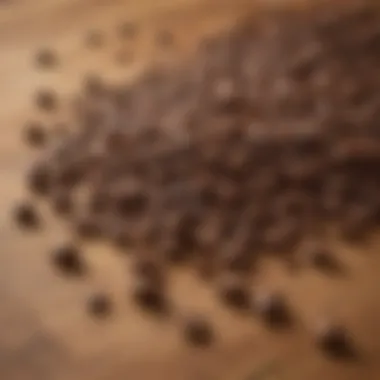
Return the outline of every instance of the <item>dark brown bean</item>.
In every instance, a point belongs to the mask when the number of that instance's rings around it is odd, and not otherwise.
[[[53,249],[51,253],[51,259],[54,266],[62,273],[72,275],[78,275],[83,273],[85,268],[81,255],[77,247],[71,243],[67,243],[59,246]]]
[[[242,279],[236,276],[232,275],[228,275],[220,280],[219,287],[219,294],[222,302],[231,307],[241,309],[245,309],[249,307],[250,300],[249,293]]]
[[[152,313],[159,314],[166,313],[168,310],[168,302],[161,288],[157,286],[155,282],[150,279],[144,278],[137,278],[134,286],[133,293],[133,298],[136,304],[142,308],[142,309]]]
[[[42,162],[38,162],[33,165],[28,174],[27,181],[27,185],[30,191],[36,195],[45,196],[49,194],[51,190],[52,185],[53,175],[52,171],[48,164]]]
[[[44,147],[47,141],[47,134],[45,128],[43,124],[38,122],[29,122],[26,126],[24,132],[24,141],[29,145],[39,148]]]
[[[57,109],[59,101],[58,102],[58,97],[55,91],[50,89],[39,89],[35,95],[35,103],[38,108],[44,111],[51,112],[55,111]]]
[[[200,347],[205,347],[209,346],[213,343],[214,339],[214,334],[213,330],[211,326],[206,319],[198,317],[193,317],[187,319],[184,325],[184,335],[186,342],[192,345]]]
[[[115,200],[115,206],[116,210],[121,216],[126,217],[140,216],[146,209],[148,203],[148,199],[147,195],[143,193],[143,190],[135,190],[129,191],[126,189],[125,193],[118,196]]]
[[[254,300],[254,306],[257,312],[270,327],[281,327],[289,324],[290,320],[290,316],[288,307],[284,298],[281,294],[275,293],[263,293],[261,294],[257,294]]]
[[[16,222],[20,227],[27,228],[35,228],[39,226],[41,222],[40,217],[36,209],[34,204],[29,202],[24,202],[16,205],[13,211],[13,215]]]
[[[345,358],[352,355],[352,343],[347,331],[344,327],[337,325],[326,323],[317,329],[316,335],[317,343],[322,350],[328,355],[332,357],[339,358]]]
[[[57,53],[53,50],[49,48],[42,48],[36,52],[35,58],[35,62],[38,67],[44,69],[48,69],[56,67],[58,63],[58,58]]]
[[[96,317],[101,318],[107,317],[111,312],[112,310],[112,306],[110,298],[105,294],[103,293],[94,293],[88,298],[87,303],[87,309],[90,314]]]
[[[103,234],[102,227],[99,220],[93,215],[81,217],[75,221],[75,232],[79,238],[87,240],[99,239]]]

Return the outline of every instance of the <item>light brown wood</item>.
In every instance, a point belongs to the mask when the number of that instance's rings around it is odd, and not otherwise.
[[[47,216],[46,223],[50,225],[41,234],[33,235],[18,231],[10,218],[11,206],[24,195],[22,174],[36,154],[22,145],[20,137],[24,121],[33,118],[43,118],[33,108],[30,99],[38,86],[53,86],[66,100],[76,90],[83,74],[89,72],[101,72],[112,79],[135,77],[148,63],[173,57],[164,57],[154,46],[154,32],[163,28],[175,30],[179,57],[191,51],[200,37],[227,27],[253,7],[252,1],[206,0],[37,0],[11,0],[0,2],[0,86],[1,96],[0,119],[0,176],[2,183],[0,190],[0,378],[5,380],[42,379],[74,380],[153,379],[181,380],[316,379],[378,379],[380,375],[380,314],[380,298],[377,291],[379,285],[380,258],[375,247],[363,252],[337,245],[336,250],[346,268],[344,277],[327,278],[309,270],[291,276],[277,263],[268,262],[254,286],[281,287],[288,295],[297,315],[297,324],[292,331],[281,333],[269,332],[252,317],[236,315],[221,308],[213,297],[212,290],[193,279],[190,272],[173,273],[171,292],[178,309],[178,315],[170,320],[155,320],[138,312],[128,299],[129,282],[125,265],[118,255],[101,246],[87,246],[84,251],[91,266],[91,275],[83,281],[67,280],[56,275],[48,263],[48,248],[65,233],[65,227]],[[348,364],[330,362],[321,356],[315,346],[311,332],[318,319],[327,313],[342,319],[353,333],[361,354],[360,361]],[[206,313],[214,323],[218,339],[214,347],[206,351],[193,350],[184,344],[178,331],[179,317],[187,312]],[[84,312],[84,301],[90,290],[98,288],[108,290],[115,301],[115,314],[108,320],[97,324]],[[51,73],[39,72],[33,65],[33,53],[41,46],[54,46],[61,57],[59,68]],[[123,20],[135,20],[140,30],[137,42],[121,43],[116,37],[116,27]],[[92,28],[104,30],[107,41],[105,48],[92,51],[84,47],[85,33]],[[130,67],[119,67],[113,58],[120,48],[130,51],[135,58]]]

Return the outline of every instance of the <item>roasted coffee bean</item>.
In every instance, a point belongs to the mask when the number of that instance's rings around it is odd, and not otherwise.
[[[51,112],[56,110],[58,106],[58,99],[57,95],[54,90],[48,89],[42,89],[38,90],[35,96],[35,100],[36,106],[40,109],[44,111]]]
[[[24,131],[24,139],[27,144],[38,148],[44,147],[47,141],[47,136],[46,131],[42,123],[36,122],[31,122],[26,125],[26,127]]]
[[[332,357],[339,358],[346,358],[352,355],[353,346],[347,331],[344,327],[337,325],[325,323],[317,329],[316,336],[318,346],[328,355]]]
[[[146,209],[148,203],[148,199],[147,194],[144,194],[142,190],[137,190],[129,191],[126,189],[125,193],[119,196],[115,200],[115,206],[116,210],[121,216],[128,217],[138,216],[142,214]]]
[[[165,295],[160,287],[158,287],[156,283],[150,279],[144,279],[138,278],[134,286],[133,293],[133,298],[137,305],[143,309],[149,312],[156,313],[160,314],[167,313],[168,309],[168,302]]]
[[[265,293],[261,294],[257,294],[254,300],[254,305],[255,309],[258,313],[263,319],[265,323],[272,327],[281,327],[289,324],[290,320],[290,316],[288,307],[283,296],[277,293]]]
[[[33,193],[37,195],[44,196],[48,195],[51,189],[52,183],[52,171],[48,164],[43,162],[38,162],[33,165],[28,174],[27,183],[28,189]]]
[[[34,204],[29,202],[24,202],[16,205],[13,211],[13,215],[16,222],[20,227],[27,228],[37,228],[40,224],[40,217],[36,209]]]
[[[228,275],[221,279],[219,285],[219,293],[221,301],[230,307],[241,309],[245,309],[249,307],[250,300],[249,293],[243,281],[239,277],[232,275]]]
[[[326,247],[320,244],[311,244],[306,250],[305,254],[306,254],[309,261],[312,265],[318,269],[330,271],[336,267],[337,263],[332,251],[331,251]]]
[[[55,177],[55,181],[59,186],[63,188],[72,189],[76,187],[80,183],[83,178],[84,170],[80,163],[70,163],[66,165],[62,165],[59,169],[56,170]]]
[[[213,343],[214,339],[214,334],[213,330],[211,326],[206,319],[198,317],[193,317],[187,319],[184,325],[184,329],[183,334],[184,332],[185,341],[191,345],[201,347],[205,347],[209,346]]]
[[[87,217],[82,217],[78,219],[75,223],[75,231],[78,237],[79,237],[86,240],[91,240],[102,237],[102,232],[103,232],[99,221],[93,216],[85,216]]]
[[[77,247],[71,243],[67,243],[57,247],[51,252],[53,265],[61,272],[65,274],[76,275],[82,274],[84,270],[84,264],[79,251]]]
[[[112,309],[112,306],[110,298],[105,294],[103,293],[94,293],[88,298],[87,303],[87,309],[90,314],[96,317],[100,317],[102,318],[107,316],[111,313]]]
[[[35,58],[35,62],[38,67],[45,69],[49,69],[54,67],[58,65],[58,60],[57,53],[53,50],[49,48],[42,48],[36,52]]]

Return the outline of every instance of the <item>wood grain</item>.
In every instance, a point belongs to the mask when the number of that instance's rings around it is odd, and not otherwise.
[[[22,175],[36,153],[22,146],[20,136],[24,121],[33,118],[53,122],[34,110],[31,99],[37,87],[53,86],[65,101],[78,87],[85,72],[100,72],[111,79],[134,78],[149,64],[162,60],[183,57],[192,50],[201,36],[214,33],[230,25],[253,7],[250,1],[204,0],[37,0],[10,0],[0,2],[0,87],[2,104],[0,108],[0,174],[2,181],[0,197],[0,377],[5,380],[40,379],[77,380],[147,379],[191,380],[306,379],[377,379],[380,375],[380,327],[380,298],[376,292],[379,285],[380,260],[375,247],[363,252],[336,244],[336,250],[346,268],[344,277],[326,278],[310,270],[291,276],[279,264],[268,261],[257,283],[283,289],[288,295],[297,316],[297,323],[294,330],[281,334],[268,332],[252,317],[235,315],[221,308],[215,300],[212,289],[206,289],[186,271],[172,273],[171,294],[179,311],[172,320],[155,320],[139,313],[128,300],[129,279],[126,273],[126,265],[117,254],[102,246],[85,246],[85,254],[91,266],[91,275],[83,281],[66,280],[56,275],[49,265],[48,250],[57,239],[66,233],[65,227],[47,214],[45,222],[49,227],[36,236],[17,230],[10,219],[11,206],[24,195]],[[361,355],[357,362],[347,364],[329,362],[316,350],[311,333],[314,324],[323,313],[335,314],[346,323],[355,336]],[[205,313],[214,322],[218,338],[215,346],[207,351],[198,351],[183,345],[178,328],[181,315],[187,312]],[[115,302],[115,314],[102,324],[92,320],[84,312],[84,301],[88,293],[99,288],[110,292]],[[42,46],[53,46],[61,56],[57,71],[40,73],[33,64],[33,53]],[[154,43],[155,32],[165,28],[173,30],[176,36],[175,54],[159,52]],[[132,20],[138,24],[139,35],[135,42],[120,42],[116,36],[116,25],[125,20]],[[92,51],[84,47],[85,34],[92,29],[104,30],[107,43],[104,48]],[[115,62],[115,56],[120,49],[130,52],[133,57],[131,65],[122,67]]]

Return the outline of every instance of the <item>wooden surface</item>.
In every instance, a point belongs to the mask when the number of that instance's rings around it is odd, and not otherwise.
[[[46,223],[50,225],[40,234],[34,235],[18,231],[11,220],[10,213],[13,203],[24,196],[22,174],[35,153],[21,145],[20,135],[24,122],[31,118],[44,119],[31,106],[31,97],[37,86],[54,86],[64,99],[78,87],[82,73],[99,71],[112,78],[133,77],[151,60],[172,59],[171,53],[159,54],[154,43],[155,31],[170,27],[176,34],[176,50],[180,55],[191,50],[200,36],[224,28],[249,9],[251,1],[203,0],[34,0],[2,0],[0,4],[0,132],[0,238],[0,378],[6,380],[117,380],[121,379],[174,380],[322,379],[380,379],[380,337],[380,299],[378,295],[380,260],[377,249],[370,247],[365,253],[337,245],[336,250],[345,267],[344,275],[334,278],[326,278],[309,269],[291,276],[278,264],[269,262],[252,286],[282,287],[288,296],[298,319],[293,331],[278,333],[268,332],[254,317],[237,315],[220,308],[209,288],[205,288],[188,273],[173,273],[171,292],[178,309],[177,317],[167,320],[156,320],[138,312],[128,299],[129,282],[126,265],[117,254],[99,246],[85,247],[85,254],[91,266],[91,275],[83,281],[59,278],[48,263],[48,248],[65,233],[64,227],[47,216]],[[311,331],[322,315],[332,315],[343,321],[352,332],[360,352],[360,359],[353,363],[334,363],[324,358],[315,347]],[[184,344],[178,330],[179,316],[188,312],[203,313],[213,321],[217,334],[216,345],[207,351],[192,350]],[[110,319],[101,323],[91,320],[84,311],[84,300],[90,291],[98,288],[110,292],[115,302],[115,313]],[[61,58],[59,68],[51,73],[40,73],[33,65],[33,52],[41,46],[55,46]],[[134,43],[119,43],[114,30],[120,21],[135,20],[139,26],[139,36]],[[92,51],[83,47],[86,31],[94,28],[104,30],[107,42],[104,48]],[[121,48],[133,55],[131,66],[121,67],[113,59]]]

